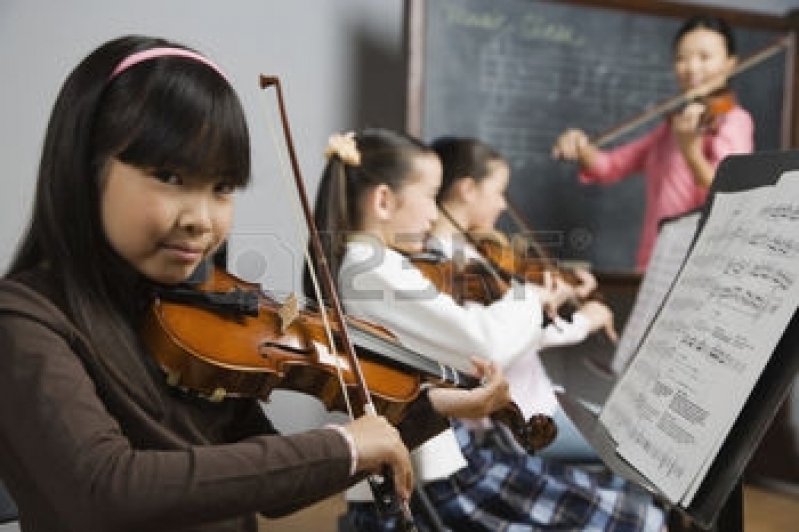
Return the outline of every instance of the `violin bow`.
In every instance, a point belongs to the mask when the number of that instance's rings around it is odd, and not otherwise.
[[[554,268],[555,264],[542,245],[538,241],[532,229],[525,219],[521,212],[514,202],[506,195],[505,200],[507,213],[517,226],[517,227],[523,231],[526,237],[526,242],[529,246],[535,252],[536,256],[545,266]]]
[[[486,271],[496,280],[505,283],[517,276],[511,272],[505,272],[495,263],[489,258],[489,257],[483,256]],[[443,206],[439,205],[439,209],[442,214],[465,239],[470,244],[477,250],[480,248],[475,238],[458,223],[454,218]],[[505,278],[500,272],[507,274],[508,279]]]
[[[284,137],[303,214],[309,233],[309,238],[329,304],[339,325],[342,344],[353,375],[361,403],[366,414],[378,415],[370,394],[348,329],[347,322],[322,245],[318,230],[313,219],[312,211],[301,173],[286,112],[282,89],[279,77],[260,75],[260,84],[262,91],[270,87],[275,87]],[[379,510],[385,515],[395,515],[404,520],[402,530],[409,532],[416,532],[408,504],[402,504],[398,499],[391,469],[386,464],[380,475],[371,475],[368,480]],[[348,395],[347,387],[343,386],[343,394]]]

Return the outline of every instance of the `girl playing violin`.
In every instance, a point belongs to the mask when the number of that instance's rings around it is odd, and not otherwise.
[[[559,298],[558,288],[519,284],[492,303],[459,305],[449,294],[437,291],[407,257],[423,250],[438,218],[436,199],[441,186],[442,168],[437,153],[417,139],[390,130],[370,129],[354,134],[332,136],[327,151],[328,162],[323,173],[317,198],[315,216],[319,229],[327,234],[327,259],[338,280],[341,299],[350,314],[384,325],[404,344],[446,364],[461,368],[473,356],[496,361],[507,369],[535,354],[543,341],[543,305]],[[502,438],[502,429],[486,421],[484,431],[468,430],[456,419],[451,432],[444,432],[413,451],[415,471],[445,524],[453,530],[488,531],[503,529],[535,530],[539,529],[661,531],[663,513],[646,493],[615,478],[609,485],[597,477],[554,461],[528,455]],[[349,493],[351,517],[359,531],[392,530],[375,518],[374,506],[355,491]],[[542,394],[530,376],[530,396],[513,396],[527,416],[545,407],[534,403]],[[495,446],[480,445],[477,437],[502,439],[504,444]]]
[[[205,56],[178,44],[141,35],[110,40],[87,56],[69,75],[56,101],[46,134],[32,219],[0,288],[0,476],[18,505],[22,531],[256,531],[256,513],[280,517],[336,493],[388,464],[393,470],[399,497],[408,499],[413,481],[408,445],[413,446],[447,428],[446,415],[481,417],[508,403],[507,383],[493,365],[480,362],[473,369],[486,384],[472,391],[435,388],[421,394],[398,429],[381,416],[369,414],[348,423],[286,436],[278,434],[254,398],[233,398],[214,403],[168,385],[153,356],[144,347],[138,330],[154,299],[154,288],[184,282],[224,241],[231,225],[234,193],[250,181],[250,144],[243,109],[224,72]]]
[[[581,169],[580,182],[608,184],[641,172],[646,178],[646,207],[636,262],[637,269],[644,270],[649,260],[660,220],[682,214],[703,205],[718,163],[728,155],[752,152],[754,124],[751,115],[734,101],[723,114],[712,116],[712,123],[707,125],[709,107],[700,100],[690,102],[656,128],[638,139],[608,151],[599,150],[580,129],[569,129],[556,140],[552,150],[553,157],[579,162]],[[726,83],[736,64],[736,47],[733,32],[723,19],[710,16],[695,16],[685,21],[677,32],[674,41],[674,71],[681,90],[686,93],[709,88],[703,92],[726,88]]]
[[[441,214],[434,223],[428,245],[434,247],[447,257],[484,262],[488,261],[472,243],[475,239],[468,236],[492,233],[499,217],[506,207],[505,193],[511,177],[509,164],[494,148],[476,139],[447,136],[434,140],[431,145],[441,160],[443,171],[442,185],[437,195],[437,200]],[[560,408],[551,382],[537,353],[538,349],[576,344],[586,339],[593,332],[603,329],[611,340],[616,340],[612,312],[605,304],[592,300],[583,303],[565,319],[552,309],[550,313],[552,321],[542,329],[538,345],[523,356],[518,357],[506,370],[514,397],[525,397],[524,403],[553,417],[559,428],[559,434],[552,444],[540,452],[541,456],[572,460],[595,460],[599,457]],[[587,286],[595,286],[595,281],[588,271],[584,271],[584,283],[578,286],[561,283],[561,291],[572,300],[578,300],[578,294]],[[517,333],[524,334],[529,325]],[[540,304],[534,299],[530,304]]]

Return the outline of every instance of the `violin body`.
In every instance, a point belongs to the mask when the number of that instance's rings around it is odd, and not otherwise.
[[[440,256],[431,254],[419,254],[410,258],[411,262],[436,288],[440,292],[448,294],[459,304],[469,301],[487,305],[499,299],[505,294],[509,287],[505,279],[492,275],[487,266],[476,261],[469,261],[464,264],[460,264]]]
[[[489,233],[471,234],[470,239],[484,257],[504,271],[525,282],[529,282],[540,285],[544,283],[544,276],[548,273],[554,279],[559,279],[573,287],[579,286],[583,282],[574,269],[556,264],[554,260],[543,253],[541,246],[526,238],[514,237],[512,241],[499,231]],[[569,302],[570,308],[563,311],[575,310],[585,301],[575,300]],[[602,295],[595,289],[586,300],[602,300]]]
[[[329,323],[334,341],[332,348],[321,313],[307,310],[291,312],[262,292],[257,284],[246,282],[223,270],[214,268],[209,279],[198,287],[198,294],[233,295],[236,301],[243,293],[256,298],[256,307],[249,312],[221,307],[213,309],[207,305],[171,300],[168,291],[155,300],[145,320],[142,332],[145,344],[166,374],[169,384],[216,401],[229,397],[246,397],[267,400],[275,389],[291,390],[316,397],[331,411],[347,411],[346,395],[339,380],[339,372],[347,388],[355,388],[356,380],[347,358],[341,352],[340,328],[333,320]],[[403,420],[411,403],[418,397],[425,382],[440,386],[471,388],[481,385],[477,378],[442,365],[404,347],[386,330],[374,324],[348,318],[348,329],[355,334],[361,370],[377,411],[394,425]],[[551,443],[558,430],[548,415],[525,421],[517,405],[512,404],[491,417],[507,425],[521,446],[532,453]],[[385,355],[387,351],[395,352],[393,359]]]
[[[494,232],[495,233],[471,235],[474,243],[480,253],[503,270],[521,278],[526,281],[537,284],[543,284],[545,272],[549,271],[556,275],[548,261],[535,257],[529,257],[527,253],[528,247],[524,241],[524,247],[518,245],[518,241],[510,242],[502,233]]]
[[[725,87],[709,94],[699,101],[706,107],[700,119],[698,128],[702,131],[716,132],[718,128],[720,119],[737,105],[737,99],[735,93],[730,89]]]
[[[215,400],[231,397],[252,397],[267,401],[273,390],[280,388],[315,396],[331,411],[346,411],[346,401],[339,382],[337,364],[347,387],[355,387],[354,375],[340,344],[331,349],[321,317],[318,313],[303,311],[288,322],[281,315],[281,305],[264,295],[256,285],[241,280],[222,270],[214,269],[210,280],[200,286],[201,290],[220,292],[243,290],[258,294],[258,314],[254,316],[216,311],[159,298],[154,304],[144,325],[143,333],[146,344],[167,374],[170,383]],[[394,423],[401,421],[406,406],[419,395],[421,377],[363,357],[361,367],[379,412]]]

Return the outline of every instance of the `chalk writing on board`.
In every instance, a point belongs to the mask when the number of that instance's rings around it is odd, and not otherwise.
[[[550,251],[559,258],[585,260],[601,270],[625,270],[633,267],[644,203],[642,179],[627,180],[611,187],[585,187],[576,182],[576,166],[550,159],[550,148],[558,134],[570,127],[578,127],[595,136],[675,95],[678,89],[673,75],[671,42],[682,19],[607,8],[534,0],[432,0],[425,3],[424,64],[421,105],[421,133],[424,139],[451,134],[476,136],[496,146],[510,161],[514,176],[508,193],[533,229],[561,233],[564,248]],[[735,82],[736,96],[755,118],[756,150],[779,149],[785,79],[784,61],[766,61]],[[771,43],[779,33],[735,27],[741,57]],[[647,124],[618,140],[624,142],[657,124]]]

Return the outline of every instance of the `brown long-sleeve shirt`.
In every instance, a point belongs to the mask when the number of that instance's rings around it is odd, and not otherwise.
[[[100,365],[81,334],[52,301],[45,282],[21,283],[0,279],[0,475],[18,504],[22,529],[27,532],[160,531],[255,531],[257,511],[269,516],[284,515],[343,490],[358,479],[350,476],[351,459],[346,441],[334,430],[320,429],[289,436],[278,435],[255,399],[228,399],[218,404],[195,398],[168,387],[161,376],[153,373],[154,396],[140,401]],[[435,414],[424,393],[399,428],[406,442],[413,447],[446,427],[446,420]]]

